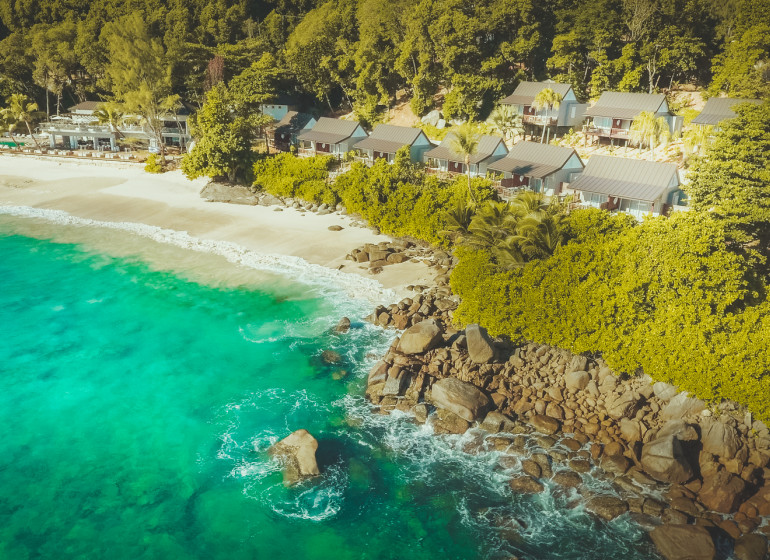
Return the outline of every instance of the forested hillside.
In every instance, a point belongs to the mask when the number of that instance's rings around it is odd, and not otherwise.
[[[766,0],[425,0],[273,0],[258,2],[243,0],[0,0],[0,99],[17,92],[32,96],[52,114],[82,99],[111,98],[114,92],[109,70],[116,44],[110,36],[123,35],[122,47],[139,56],[157,56],[170,75],[172,92],[191,104],[201,104],[205,92],[217,82],[243,74],[244,94],[255,99],[281,92],[299,95],[305,102],[338,109],[354,109],[363,120],[371,122],[395,101],[396,91],[405,90],[417,115],[430,110],[436,92],[447,91],[444,110],[449,117],[476,117],[513,89],[520,78],[569,80],[586,99],[607,90],[642,91],[666,89],[675,84],[690,83],[707,88],[709,92],[752,97],[767,93],[770,70],[770,2]],[[138,13],[147,29],[126,34],[125,18]],[[140,43],[155,39],[159,48],[142,51]]]

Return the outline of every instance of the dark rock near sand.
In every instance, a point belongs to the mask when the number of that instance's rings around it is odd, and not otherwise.
[[[432,386],[431,397],[434,405],[438,408],[442,408],[450,411],[467,421],[472,422],[482,417],[491,408],[491,402],[488,396],[472,384],[450,377],[438,381]]]
[[[443,341],[441,330],[434,320],[425,320],[407,329],[402,335],[397,349],[404,354],[422,354],[440,345]]]
[[[279,459],[284,465],[284,483],[288,485],[296,483],[306,478],[316,476],[320,474],[315,455],[318,445],[317,441],[307,430],[299,429],[271,447],[268,452]]]
[[[708,531],[703,526],[683,525],[663,525],[652,530],[650,536],[657,549],[666,560],[714,560],[716,553],[715,545]]]
[[[200,196],[209,202],[219,202],[248,205],[254,205],[258,204],[258,198],[247,187],[223,184],[221,183],[209,182],[200,192]]]
[[[342,231],[344,228],[342,226],[336,225],[331,225],[333,226],[329,226],[328,229],[330,231]]]

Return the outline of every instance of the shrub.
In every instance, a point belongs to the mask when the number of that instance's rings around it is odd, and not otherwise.
[[[309,158],[298,158],[288,153],[283,153],[273,157],[267,157],[257,161],[254,166],[254,186],[276,196],[297,198],[316,203],[336,204],[338,199],[334,192],[328,184],[329,171],[334,161],[333,156],[317,156]]]
[[[149,173],[163,173],[163,168],[161,164],[160,159],[156,154],[150,154],[145,162],[145,171]]]

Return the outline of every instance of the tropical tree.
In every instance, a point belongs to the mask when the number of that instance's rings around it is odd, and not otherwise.
[[[713,126],[708,125],[706,126],[694,126],[687,131],[683,136],[683,162],[686,163],[694,154],[703,152],[710,138],[713,134]]]
[[[563,99],[562,95],[556,92],[551,88],[545,88],[536,95],[532,103],[532,107],[537,111],[546,110],[546,113],[543,117],[543,130],[541,139],[541,143],[544,143],[548,119],[548,112],[556,108],[559,108]]]
[[[19,145],[15,139],[14,134],[17,124],[18,124],[16,120],[12,118],[9,112],[5,109],[0,109],[0,131],[7,131],[9,136],[14,144],[18,147]]]
[[[500,133],[504,140],[509,139],[514,139],[524,133],[522,117],[511,105],[497,105],[488,118],[488,122]]]
[[[475,204],[476,200],[473,194],[471,184],[470,161],[471,157],[477,153],[480,140],[480,134],[475,126],[469,122],[460,126],[454,131],[450,143],[450,147],[453,152],[463,157],[467,175],[469,196],[471,201]]]
[[[670,139],[670,131],[668,123],[665,117],[656,117],[652,112],[644,111],[639,114],[633,121],[630,130],[631,140],[639,144],[640,152],[643,143],[647,143],[650,148],[650,159],[655,160],[654,151],[655,145],[662,142],[665,143]]]
[[[30,101],[26,95],[22,94],[12,94],[7,100],[7,107],[3,110],[4,118],[15,123],[23,122],[26,126],[29,134],[35,143],[36,147],[41,148],[32,131],[31,123],[36,122],[45,115],[39,110],[37,103]]]
[[[113,92],[114,98],[126,113],[137,115],[153,137],[159,148],[161,165],[165,165],[165,142],[162,134],[164,118],[175,109],[179,101],[179,96],[171,92],[171,65],[161,41],[151,36],[148,26],[139,13],[133,13],[108,24],[103,34],[106,38],[110,63],[106,66],[102,84]]]
[[[112,102],[106,102],[101,104],[97,110],[95,110],[93,115],[97,118],[99,123],[103,125],[108,125],[118,136],[122,137],[124,136],[118,127],[123,125],[125,115],[123,113],[119,104]]]

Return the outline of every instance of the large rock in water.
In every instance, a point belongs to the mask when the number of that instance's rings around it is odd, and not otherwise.
[[[629,508],[627,503],[618,498],[610,496],[598,496],[590,499],[586,505],[586,509],[594,513],[605,520],[609,521],[627,512]]]
[[[749,534],[741,537],[735,543],[734,550],[734,554],[737,560],[764,560],[768,557],[767,552],[767,540],[764,536],[757,534]]]
[[[406,330],[402,335],[397,349],[404,354],[419,354],[424,353],[438,346],[443,340],[441,330],[434,320],[425,320]]]
[[[491,405],[489,397],[472,384],[450,377],[438,381],[433,384],[431,391],[431,397],[434,405],[438,408],[448,410],[468,422],[472,422],[481,417],[490,409]]]
[[[718,420],[712,420],[702,425],[702,431],[701,440],[704,451],[721,457],[727,460],[732,459],[736,454],[740,446],[736,429]]]
[[[301,429],[294,432],[287,437],[273,445],[269,450],[270,454],[280,459],[284,466],[284,483],[290,485],[298,482],[306,478],[316,476],[320,474],[315,455],[318,445],[317,441],[306,429]]]
[[[715,546],[711,537],[707,530],[701,526],[689,525],[663,525],[653,529],[650,533],[650,537],[660,553],[668,560],[714,560],[716,553]]]
[[[471,359],[474,363],[481,364],[489,363],[494,359],[495,351],[493,343],[485,329],[477,324],[469,324],[465,330],[466,342],[469,355]]]
[[[641,464],[645,471],[654,478],[660,481],[682,484],[692,479],[694,473],[692,467],[685,456],[680,442],[675,436],[666,436],[645,444],[642,449]]]

